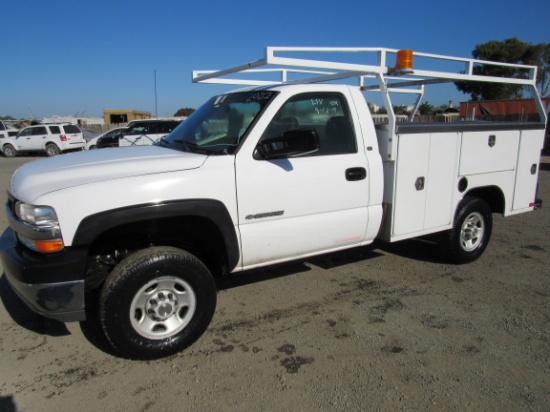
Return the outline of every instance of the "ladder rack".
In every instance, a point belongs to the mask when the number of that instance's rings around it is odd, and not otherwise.
[[[400,50],[385,48],[353,48],[299,47],[266,47],[263,58],[246,64],[219,71],[205,70],[193,71],[193,82],[202,83],[237,84],[255,86],[270,84],[309,83],[330,81],[356,77],[362,87],[365,78],[370,78],[379,76],[385,78],[400,75],[399,70],[395,70],[388,66],[389,57],[394,57]],[[422,59],[429,64],[436,64],[443,61],[461,63],[465,66],[461,72],[456,72],[436,70],[413,70],[407,74],[412,77],[398,86],[394,85],[391,87],[400,87],[411,85],[406,83],[425,84],[458,81],[478,81],[517,84],[528,86],[536,86],[537,67],[533,66],[494,62],[424,53],[412,52],[413,57]],[[375,55],[378,64],[371,65],[349,63],[338,61],[328,60],[315,60],[284,56],[293,53],[330,53]],[[497,66],[525,70],[527,78],[507,77],[497,77],[477,75],[473,71],[475,65],[484,66]],[[231,74],[274,73],[280,73],[280,80],[270,81],[225,77]],[[295,73],[314,74],[315,76],[308,78],[296,80],[288,80],[288,73]],[[256,69],[260,67],[265,69]]]
[[[408,93],[416,95],[416,102],[408,121],[412,121],[424,94],[424,86],[428,85],[461,81],[474,81],[494,83],[504,83],[524,86],[530,90],[539,112],[540,122],[546,124],[546,112],[536,86],[537,74],[537,66],[533,66],[495,62],[408,51],[412,59],[412,66],[404,69],[394,65],[398,58],[400,50],[387,48],[317,47],[266,47],[263,58],[252,62],[222,70],[197,70],[192,73],[194,83],[208,83],[250,86],[259,86],[329,82],[354,79],[362,91],[380,92],[387,111],[390,130],[395,130],[397,119],[391,102],[390,93]],[[515,77],[511,75],[499,77],[474,74],[474,68],[484,66],[510,68],[523,73],[524,78]],[[301,57],[312,54],[327,56],[344,56],[340,59],[310,59]],[[350,63],[345,60],[373,61],[375,64]],[[453,70],[443,70],[440,68],[453,65]],[[257,79],[276,76],[275,80]],[[418,59],[418,68],[415,67]]]

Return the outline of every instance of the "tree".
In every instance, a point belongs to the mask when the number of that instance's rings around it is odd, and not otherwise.
[[[424,102],[419,106],[418,111],[420,114],[421,115],[430,115],[432,114],[434,110],[434,106],[428,103],[430,102],[427,101],[425,102]]]
[[[195,110],[196,109],[190,108],[180,108],[174,115],[174,117],[187,117],[191,115]]]
[[[477,59],[497,62],[532,65],[539,66],[537,84],[542,95],[548,92],[550,64],[550,44],[546,43],[535,45],[523,42],[514,37],[503,41],[493,40],[483,44],[478,44],[472,52],[473,57]],[[473,82],[454,82],[458,90],[471,95],[472,100],[503,100],[523,97],[524,86],[495,83]],[[482,65],[476,65],[473,69],[473,74],[500,77],[527,78],[528,72],[524,70],[500,66]]]
[[[410,114],[409,113],[406,106],[402,105],[400,106],[393,106],[393,110],[395,114],[406,115]]]
[[[538,49],[538,54],[540,61],[538,64],[539,68],[537,81],[541,95],[546,97],[550,95],[550,43],[542,43],[536,46]]]

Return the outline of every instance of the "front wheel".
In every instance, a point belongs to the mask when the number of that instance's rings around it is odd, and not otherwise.
[[[442,233],[440,246],[443,253],[448,259],[455,263],[467,263],[475,260],[481,256],[489,243],[492,231],[492,212],[489,206],[484,200],[478,198],[468,197],[461,202],[458,208],[452,229]]]
[[[153,359],[171,355],[181,351],[199,338],[208,326],[214,314],[217,296],[215,283],[209,271],[196,257],[185,251],[171,247],[151,247],[134,253],[116,266],[108,277],[101,292],[99,304],[101,326],[113,347],[127,357],[137,359]]]
[[[14,157],[15,157],[17,153],[15,149],[12,145],[8,144],[5,144],[2,150],[4,156],[9,158]]]

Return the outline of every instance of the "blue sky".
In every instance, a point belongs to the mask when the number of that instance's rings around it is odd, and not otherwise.
[[[21,118],[72,115],[101,118],[104,109],[131,109],[155,112],[154,74],[156,70],[157,107],[159,116],[172,115],[181,107],[197,107],[212,95],[232,88],[227,86],[192,84],[191,73],[195,69],[221,69],[262,58],[264,46],[386,47],[469,58],[476,44],[513,37],[532,43],[550,42],[550,1],[487,0],[446,2],[427,0],[419,2],[373,2],[366,0],[281,0],[277,1],[245,0],[222,1],[148,0],[120,1],[19,0],[2,2],[0,31],[2,62],[0,66],[0,115]],[[467,99],[452,86],[448,86],[442,91],[426,95],[425,99],[435,105]]]

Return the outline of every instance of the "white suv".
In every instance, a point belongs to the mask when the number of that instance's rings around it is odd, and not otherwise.
[[[0,149],[5,157],[13,157],[22,152],[28,152],[45,151],[48,156],[53,156],[63,152],[74,150],[82,150],[86,143],[81,131],[77,126],[70,124],[46,124],[44,125],[35,125],[24,128],[15,136],[4,139],[0,142]]]

